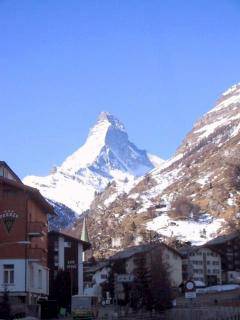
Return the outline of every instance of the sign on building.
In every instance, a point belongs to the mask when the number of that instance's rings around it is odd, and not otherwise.
[[[121,274],[117,275],[117,282],[122,283],[129,283],[134,281],[134,276],[130,274]]]

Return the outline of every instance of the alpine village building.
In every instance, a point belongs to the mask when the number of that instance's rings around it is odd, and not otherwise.
[[[88,250],[91,246],[88,237],[86,228],[85,219],[84,221],[81,239],[76,237],[69,231],[50,231],[48,235],[48,264],[50,272],[49,284],[50,288],[50,297],[54,298],[55,280],[59,271],[67,271],[70,276],[71,297],[73,295],[83,295],[83,269],[84,251]]]
[[[10,303],[15,306],[25,305],[36,305],[40,299],[47,299],[53,297],[56,283],[55,281],[57,274],[60,270],[65,271],[70,275],[71,283],[71,295],[77,294],[82,296],[83,292],[83,269],[84,251],[91,247],[86,227],[86,223],[84,219],[81,239],[71,234],[71,231],[48,231],[48,215],[55,215],[53,208],[44,198],[37,189],[24,185],[20,179],[4,161],[0,161],[0,300],[6,290],[9,293]]]
[[[15,304],[35,304],[40,297],[47,297],[49,293],[49,271],[47,263],[48,245],[47,241],[48,227],[48,214],[54,214],[53,208],[44,198],[37,189],[29,187],[23,184],[19,178],[4,161],[0,161],[0,296],[6,289],[9,293],[11,302]]]

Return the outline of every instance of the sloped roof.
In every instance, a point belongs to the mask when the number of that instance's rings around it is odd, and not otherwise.
[[[218,253],[218,252],[206,244],[199,246],[189,246],[187,245],[183,247],[178,249],[179,252],[183,257],[189,254],[197,251],[201,249],[208,249],[214,252]]]
[[[55,214],[54,210],[53,208],[41,194],[38,189],[30,187],[26,185],[24,185],[21,181],[10,180],[3,177],[0,177],[0,184],[4,185],[2,184],[8,185],[15,188],[20,189],[28,193],[30,197],[31,198],[36,202],[37,202],[39,206],[43,209],[46,214]]]
[[[2,166],[6,168],[12,175],[17,181],[22,183],[21,179],[17,176],[15,172],[11,169],[5,161],[0,161],[0,166]]]
[[[169,246],[164,243],[153,243],[151,244],[144,244],[127,248],[117,253],[111,257],[110,256],[110,260],[127,259],[128,259],[135,255],[135,254],[149,252],[157,248],[164,247],[170,250],[176,254],[176,255],[181,256],[181,255],[178,251],[173,248]]]
[[[84,251],[89,249],[91,246],[91,244],[89,242],[83,241],[79,238],[77,237],[68,229],[68,230],[55,231],[55,230],[49,232],[49,234],[55,234],[61,236],[61,235],[70,239],[71,240],[77,241],[78,242],[82,244],[83,245],[83,249]]]
[[[208,246],[222,244],[228,241],[230,241],[238,237],[240,237],[240,232],[236,232],[238,231],[227,234],[219,236],[207,242],[206,245],[210,245]]]

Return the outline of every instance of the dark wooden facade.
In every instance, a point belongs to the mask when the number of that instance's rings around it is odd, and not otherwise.
[[[79,260],[78,253],[78,248],[79,242],[82,246],[84,251],[90,248],[90,244],[63,232],[51,231],[48,235],[48,256],[49,278],[49,288],[50,296],[54,298],[54,293],[55,279],[59,270],[63,270],[69,273],[71,281],[71,291],[72,295],[78,294],[78,265],[79,261],[82,261],[82,256]],[[59,254],[60,250],[59,245],[59,238],[63,239],[64,246],[63,250],[64,254],[64,265],[60,267]]]

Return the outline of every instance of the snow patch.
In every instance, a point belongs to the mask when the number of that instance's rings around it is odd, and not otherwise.
[[[217,231],[221,228],[221,226],[224,221],[223,219],[214,219],[207,214],[202,220],[198,222],[191,220],[179,220],[173,221],[167,214],[163,214],[160,216],[155,218],[150,222],[147,223],[147,227],[149,230],[153,230],[166,237],[172,237],[174,236],[183,241],[191,241],[195,245],[201,245],[215,237]]]

